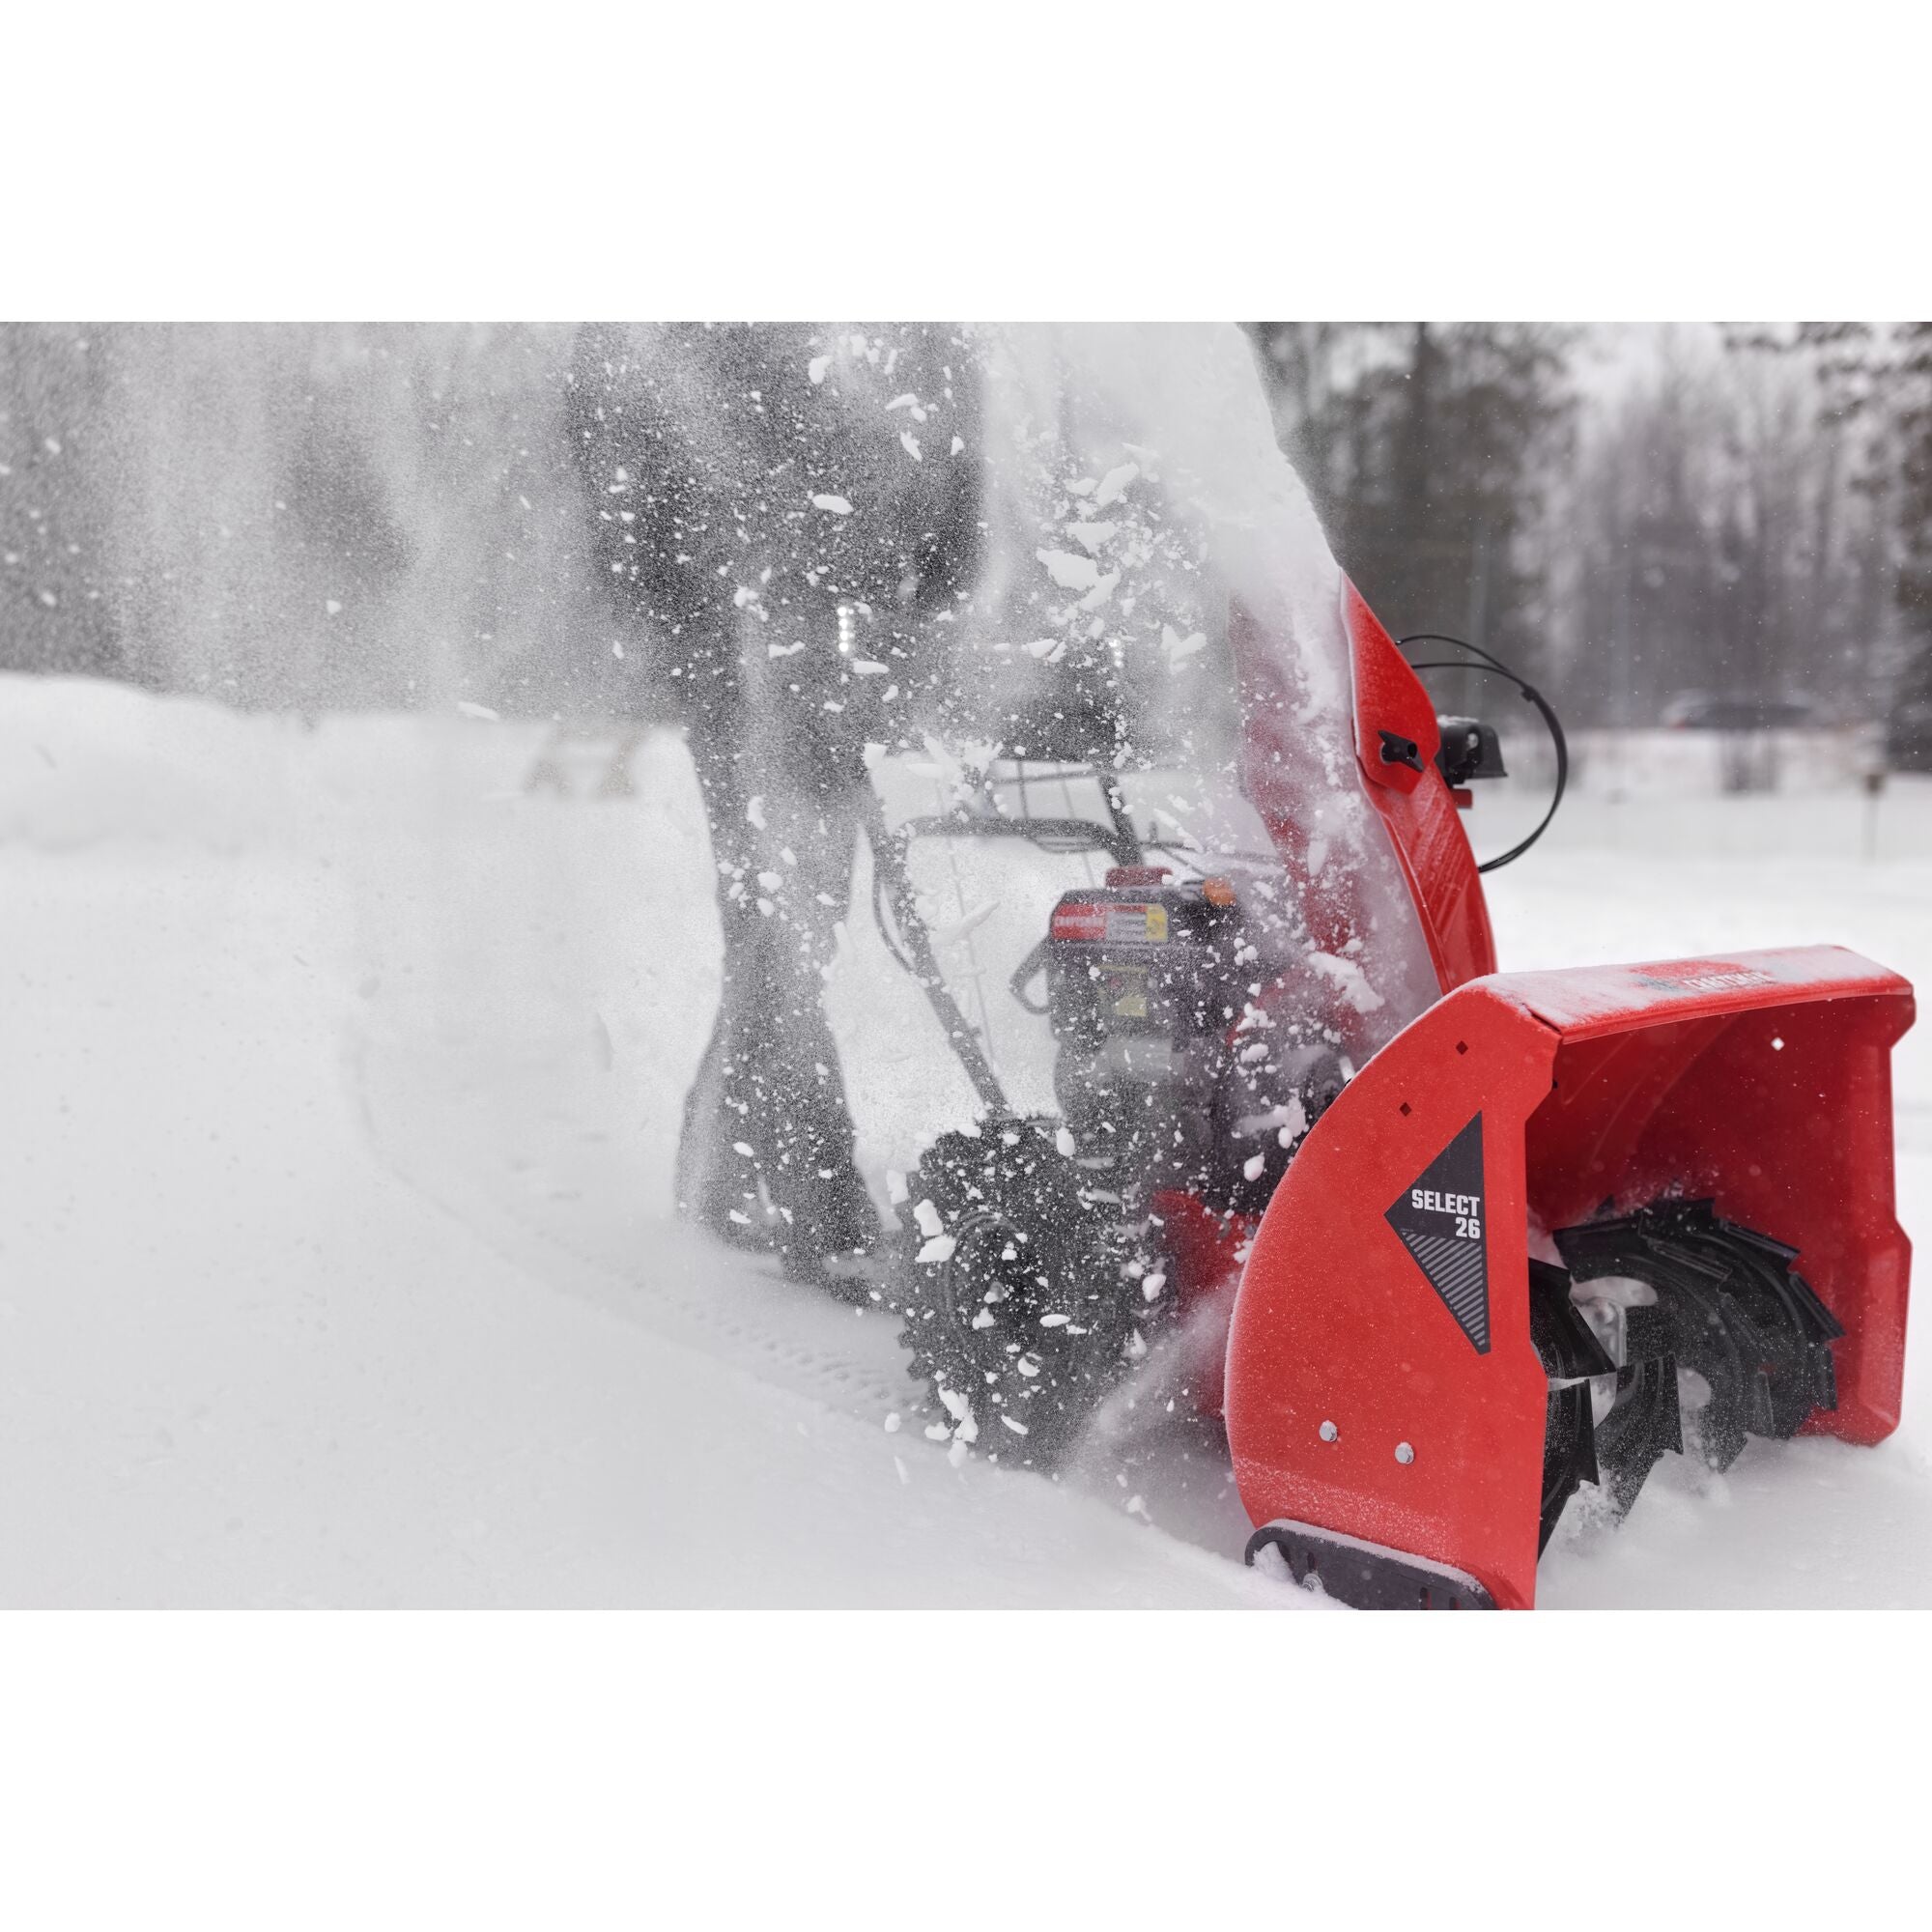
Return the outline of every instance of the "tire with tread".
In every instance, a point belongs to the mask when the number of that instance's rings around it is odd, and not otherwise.
[[[946,1133],[932,1146],[909,1179],[893,1291],[912,1377],[930,1390],[934,1414],[980,1452],[1018,1465],[1050,1470],[1064,1461],[1086,1422],[1120,1376],[1141,1298],[1131,1279],[1117,1206],[1096,1200],[1087,1173],[1056,1146],[1053,1122],[988,1122],[979,1134]]]

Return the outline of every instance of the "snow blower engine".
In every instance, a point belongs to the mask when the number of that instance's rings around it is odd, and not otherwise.
[[[1756,1435],[1881,1440],[1899,1419],[1909,1251],[1893,1213],[1889,1049],[1914,1017],[1908,982],[1852,952],[1826,948],[1528,974],[1497,974],[1479,874],[1522,854],[1555,814],[1568,766],[1561,727],[1543,696],[1485,652],[1412,665],[1346,584],[1355,773],[1412,902],[1440,997],[1378,1047],[1362,1048],[1359,949],[1371,922],[1265,776],[1285,762],[1286,707],[1252,700],[1288,646],[1236,605],[1229,639],[1241,675],[1244,786],[1273,851],[1214,857],[1140,836],[1109,765],[1032,767],[1033,786],[1076,770],[1105,804],[1099,818],[1037,815],[1017,760],[1018,811],[988,778],[969,805],[890,830],[874,799],[875,911],[888,943],[923,987],[983,1105],[976,1125],[940,1136],[907,1179],[891,1285],[914,1376],[931,1392],[931,1435],[1020,1466],[1052,1469],[1163,1328],[1178,1336],[1190,1399],[1221,1422],[1253,1532],[1246,1554],[1358,1607],[1529,1607],[1538,1560],[1570,1498],[1587,1485],[1620,1517],[1662,1457],[1691,1449],[1721,1469]],[[1064,892],[1010,988],[1053,1032],[1055,1117],[1018,1115],[939,971],[906,866],[914,838],[966,834],[1108,858],[1101,883]],[[1503,775],[1496,733],[1472,719],[1436,717],[1417,670],[1471,668],[1507,678],[1548,724],[1556,753],[1555,797],[1530,837],[1480,868],[1458,819],[1471,781]]]

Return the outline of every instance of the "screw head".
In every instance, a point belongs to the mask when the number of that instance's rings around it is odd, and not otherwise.
[[[1415,1452],[1409,1442],[1404,1441],[1396,1445],[1395,1458],[1399,1463],[1406,1465],[1413,1463]]]
[[[1337,1439],[1339,1432],[1335,1423],[1331,1420],[1323,1420],[1320,1426],[1319,1433],[1320,1438],[1324,1442],[1332,1442]]]

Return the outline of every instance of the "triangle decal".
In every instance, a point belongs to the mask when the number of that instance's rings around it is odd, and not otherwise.
[[[1482,1128],[1480,1112],[1454,1137],[1386,1211],[1386,1219],[1479,1354],[1489,1353],[1491,1343]]]

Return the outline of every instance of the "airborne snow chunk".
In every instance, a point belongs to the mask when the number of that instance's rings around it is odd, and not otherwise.
[[[1334,982],[1356,1011],[1365,1014],[1377,1011],[1385,1004],[1382,996],[1372,987],[1362,968],[1352,960],[1319,951],[1311,951],[1306,956],[1309,963]]]
[[[1097,565],[1089,557],[1066,552],[1041,549],[1036,553],[1038,560],[1045,566],[1056,584],[1066,589],[1087,591],[1094,588],[1099,577]]]
[[[1162,638],[1171,668],[1176,668],[1205,648],[1207,643],[1205,633],[1195,632],[1182,638],[1170,625],[1163,625]]]
[[[950,1388],[941,1388],[938,1392],[943,1405],[957,1426],[960,1438],[969,1441],[976,1439],[978,1432],[969,1399],[959,1391]]]
[[[815,494],[811,498],[812,505],[821,510],[841,516],[851,514],[853,506],[848,499],[840,496],[829,494]]]

